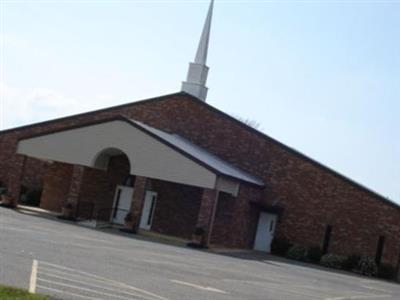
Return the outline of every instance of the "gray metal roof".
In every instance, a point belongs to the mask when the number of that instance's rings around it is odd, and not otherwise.
[[[138,121],[131,119],[132,122],[146,131],[156,136],[160,139],[182,151],[193,158],[199,161],[213,169],[218,173],[233,178],[260,186],[264,186],[264,182],[260,179],[232,165],[213,154],[204,149],[200,147],[188,140],[176,134],[170,133],[165,132],[150,126]]]

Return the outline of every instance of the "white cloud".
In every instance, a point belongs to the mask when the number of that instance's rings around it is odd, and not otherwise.
[[[101,107],[112,105],[115,99],[110,95],[100,95],[92,97],[89,101],[72,96],[66,95],[59,91],[45,88],[22,89],[9,86],[0,82],[0,88],[2,93],[3,123],[4,129],[38,122],[87,111]]]

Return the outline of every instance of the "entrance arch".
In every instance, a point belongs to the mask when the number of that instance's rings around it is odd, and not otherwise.
[[[110,163],[110,159],[114,157],[125,157],[129,166],[129,173],[131,173],[131,162],[127,154],[123,151],[117,148],[109,147],[111,148],[106,148],[102,150],[95,155],[91,164],[93,168],[99,169],[106,170],[109,168]]]
[[[85,169],[85,174],[83,179],[78,210],[78,216],[83,219],[87,218],[91,218],[102,221],[108,222],[116,218],[119,220],[118,223],[122,224],[126,215],[130,208],[132,199],[133,189],[135,178],[131,173],[131,161],[125,151],[115,147],[108,147],[94,154],[92,158],[89,162],[90,167]]]

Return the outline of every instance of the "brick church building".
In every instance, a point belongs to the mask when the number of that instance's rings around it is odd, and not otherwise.
[[[187,80],[183,83],[181,92],[8,130],[0,131],[0,181],[6,188],[13,205],[17,205],[24,191],[41,190],[40,207],[57,212],[68,206],[78,221],[100,221],[122,225],[129,223],[133,230],[144,230],[189,239],[198,228],[203,228],[207,243],[226,247],[255,249],[269,252],[273,238],[282,239],[307,247],[318,246],[331,253],[346,255],[357,254],[367,255],[398,268],[400,255],[400,206],[363,186],[230,116],[206,103],[207,89],[205,85],[208,71],[206,63],[213,5],[212,1],[194,63],[190,64]]]

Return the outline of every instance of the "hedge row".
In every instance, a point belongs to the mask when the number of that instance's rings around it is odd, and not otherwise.
[[[275,239],[271,246],[271,252],[277,255],[284,256],[291,259],[319,264],[326,267],[350,271],[358,273],[367,276],[375,276],[386,279],[391,280],[395,279],[396,275],[396,269],[389,265],[383,264],[377,265],[374,259],[356,254],[348,256],[335,255],[330,253],[323,255],[322,250],[318,247],[312,247],[306,248],[299,245],[294,245],[284,240],[279,240]]]

